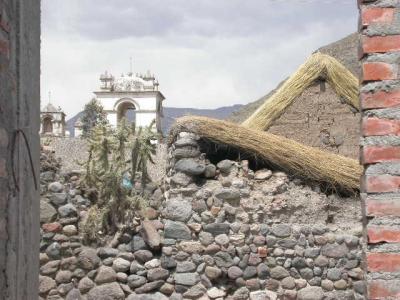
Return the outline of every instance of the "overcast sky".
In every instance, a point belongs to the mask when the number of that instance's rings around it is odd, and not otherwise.
[[[316,49],[356,31],[358,14],[355,0],[144,0],[42,0],[42,105],[47,103],[49,90],[52,95],[52,103],[61,106],[67,114],[67,118],[78,112],[93,96],[92,92],[99,88],[99,75],[106,70],[115,75],[129,72],[129,59],[133,56],[133,72],[144,72],[149,70],[156,75],[160,84],[160,90],[166,98],[164,106],[211,108],[254,101],[268,92],[289,75]]]

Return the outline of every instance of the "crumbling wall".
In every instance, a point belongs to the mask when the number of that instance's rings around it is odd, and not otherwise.
[[[268,131],[275,134],[283,136],[314,147],[317,147],[352,158],[358,159],[359,153],[359,138],[360,134],[359,123],[359,113],[342,101],[328,83],[320,82],[311,86],[304,91],[285,112],[280,118],[275,121]]]
[[[385,1],[362,0],[358,1],[361,12],[360,27],[360,55],[362,66],[360,102],[363,110],[361,126],[362,128],[361,159],[366,168],[362,181],[362,187],[366,218],[366,233],[368,240],[367,258],[369,299],[398,299],[400,295],[400,228],[400,168],[399,161],[400,153],[399,132],[400,78],[398,69],[400,61],[400,1],[389,0]]]
[[[34,178],[39,176],[39,104],[40,98],[39,94],[40,60],[39,50],[40,46],[40,1],[0,0],[0,7],[0,299],[34,299],[37,288],[38,258],[37,254],[39,238],[39,208],[38,204],[39,192],[34,185]],[[29,153],[33,160],[33,172],[30,163]],[[28,139],[25,143],[23,135]]]
[[[57,168],[46,167],[42,173],[41,221],[42,225],[40,282],[39,293],[42,298],[55,299],[83,296],[90,300],[105,294],[114,299],[319,299],[365,299],[365,286],[362,267],[360,202],[357,195],[344,197],[335,194],[327,195],[319,190],[317,185],[311,186],[282,172],[263,169],[253,172],[246,161],[237,162],[225,159],[212,164],[202,152],[198,137],[188,133],[181,133],[168,152],[168,170],[164,186],[153,191],[149,203],[137,225],[118,239],[117,243],[111,246],[100,247],[85,244],[82,239],[81,225],[91,203],[80,188],[79,177],[74,174],[59,175]],[[58,165],[50,155],[43,154],[43,166]]]

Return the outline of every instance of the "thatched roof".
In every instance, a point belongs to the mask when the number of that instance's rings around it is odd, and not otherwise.
[[[361,71],[361,69],[358,57],[358,33],[354,33],[342,39],[322,47],[315,51],[320,53],[329,55],[339,61],[344,66],[354,75],[358,78]],[[241,123],[251,116],[255,111],[283,85],[287,79],[285,79],[275,88],[255,101],[248,103],[238,110],[232,113],[227,119],[228,120],[237,123]],[[307,95],[309,102],[314,102],[319,96],[318,94]]]
[[[345,102],[359,111],[358,89],[359,83],[357,78],[345,67],[333,57],[317,52],[310,57],[285,83],[246,120],[242,124],[243,126],[254,129],[267,130],[285,111],[308,87],[316,81],[321,78],[325,79],[332,87],[338,95]]]
[[[362,173],[362,168],[356,160],[348,158],[299,143],[289,139],[259,130],[255,130],[244,127],[234,123],[202,117],[195,117],[184,117],[177,120],[170,133],[170,141],[172,141],[179,132],[192,132],[207,140],[235,148],[242,152],[254,155],[270,164],[277,166],[281,169],[291,174],[296,175],[320,182],[329,184],[335,187],[340,187],[346,189],[358,189],[360,177]]]

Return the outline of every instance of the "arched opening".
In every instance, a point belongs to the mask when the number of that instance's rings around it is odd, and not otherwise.
[[[124,117],[128,123],[136,122],[136,108],[134,104],[130,101],[124,101],[118,105],[117,112],[117,116],[118,124]]]
[[[45,134],[48,134],[53,132],[53,125],[52,118],[50,117],[45,117],[43,120],[42,126],[43,130],[44,135]]]

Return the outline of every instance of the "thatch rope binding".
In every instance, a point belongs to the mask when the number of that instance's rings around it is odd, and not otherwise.
[[[315,181],[327,183],[335,187],[339,187],[350,190],[359,189],[360,177],[362,173],[362,168],[356,160],[348,158],[305,145],[283,137],[259,130],[254,130],[229,122],[202,117],[197,117],[192,116],[181,118],[177,120],[170,133],[170,142],[174,140],[176,136],[180,132],[191,132],[218,144],[222,144],[233,147],[245,153],[253,154],[269,163],[279,167],[289,173],[294,175],[298,175]]]
[[[246,120],[242,124],[243,126],[254,129],[267,130],[285,111],[294,101],[298,97],[314,82],[321,77],[327,80],[339,97],[341,97],[344,101],[355,109],[359,110],[359,101],[358,97],[359,89],[359,81],[349,70],[333,57],[317,52],[310,57],[278,90],[277,92],[268,99]]]

